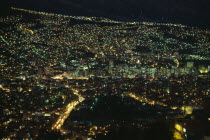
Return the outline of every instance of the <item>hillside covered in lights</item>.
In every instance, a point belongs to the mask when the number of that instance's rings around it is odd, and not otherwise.
[[[112,20],[108,18],[96,17],[74,16],[41,12],[11,7],[11,15],[0,19],[0,98],[1,102],[0,107],[4,109],[1,112],[0,138],[32,138],[37,139],[41,136],[45,136],[53,134],[61,138],[73,138],[77,137],[84,138],[97,138],[97,135],[107,135],[111,137],[110,131],[115,127],[121,130],[120,125],[128,124],[128,127],[134,126],[143,131],[150,131],[152,124],[158,120],[166,120],[167,122],[174,123],[175,118],[186,117],[185,122],[195,109],[205,109],[204,105],[210,96],[210,57],[210,30],[208,29],[179,24],[150,22],[132,22]],[[179,126],[180,132],[170,127],[171,131],[177,139],[186,137],[184,134],[188,135],[184,125],[180,124],[175,124]],[[104,117],[104,122],[100,122],[100,117]],[[132,115],[129,115],[130,108],[132,108]],[[120,118],[120,113],[127,114]],[[115,114],[116,119],[113,119],[111,114]],[[111,104],[113,109],[107,108]],[[71,113],[73,110],[73,117],[71,120]],[[121,119],[117,123],[117,118]],[[209,123],[205,123],[204,128]],[[146,111],[150,113],[142,113]],[[122,111],[126,108],[125,112]]]

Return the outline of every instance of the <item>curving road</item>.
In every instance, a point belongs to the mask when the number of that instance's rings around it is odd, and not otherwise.
[[[63,113],[61,113],[60,117],[58,119],[53,125],[51,129],[53,130],[57,129],[55,130],[59,130],[64,133],[66,132],[62,129],[62,127],[65,121],[69,116],[73,109],[81,102],[85,100],[85,98],[81,96],[78,92],[78,90],[73,89],[74,93],[74,94],[78,96],[78,100],[77,101],[73,101],[68,104],[65,108],[64,110],[66,111]]]

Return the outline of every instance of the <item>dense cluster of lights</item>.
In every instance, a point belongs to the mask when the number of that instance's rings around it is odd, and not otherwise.
[[[50,124],[52,130],[58,130],[64,135],[68,132],[62,128],[65,121],[76,106],[86,99],[106,94],[107,89],[112,91],[112,95],[123,93],[122,96],[127,95],[132,98],[139,101],[150,105],[167,107],[174,110],[181,109],[184,111],[190,111],[182,108],[184,104],[190,105],[201,106],[204,97],[209,97],[209,87],[201,84],[208,80],[210,70],[206,67],[209,64],[194,66],[194,60],[200,60],[205,61],[209,60],[210,32],[208,29],[202,29],[186,26],[179,24],[147,22],[120,22],[104,18],[89,17],[77,16],[68,16],[34,11],[16,8],[12,8],[13,12],[11,16],[0,19],[0,23],[6,28],[1,28],[0,45],[0,73],[1,71],[0,88],[2,94],[1,99],[6,103],[2,106],[4,117],[2,118],[3,122],[0,127],[13,130],[9,137],[15,136],[17,132],[22,131],[28,126],[27,123],[35,119],[39,125],[43,116],[45,122],[39,126],[44,127]],[[88,89],[94,90],[94,94],[81,95]],[[12,122],[19,124],[13,128],[8,128]],[[92,23],[80,24],[80,20],[88,21]],[[94,135],[96,131],[90,127],[89,132]],[[173,102],[174,98],[181,100],[180,102]],[[78,24],[74,24],[74,20],[78,20]],[[176,131],[176,138],[180,134]],[[35,130],[35,126],[30,128]],[[77,95],[77,99],[73,98]]]

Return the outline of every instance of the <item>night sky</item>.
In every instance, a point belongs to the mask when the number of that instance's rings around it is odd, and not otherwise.
[[[6,15],[4,14],[9,13],[6,8],[7,7],[11,6],[30,9],[40,9],[55,12],[62,12],[65,10],[64,14],[79,15],[90,16],[123,17],[128,18],[126,19],[132,18],[139,19],[142,17],[151,18],[149,19],[158,20],[163,19],[172,21],[180,23],[194,24],[201,25],[210,25],[210,1],[208,0],[35,0],[8,0],[3,0],[0,8],[1,10],[1,15]]]

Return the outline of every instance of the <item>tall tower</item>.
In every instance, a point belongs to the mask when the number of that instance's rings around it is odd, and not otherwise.
[[[187,62],[187,66],[188,68],[192,68],[194,66],[194,62]]]

